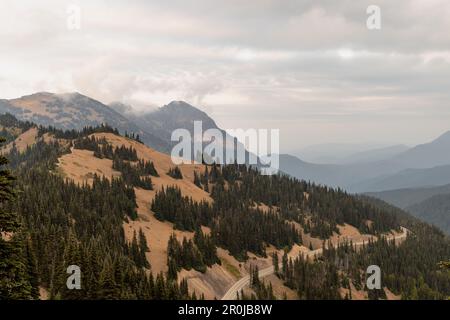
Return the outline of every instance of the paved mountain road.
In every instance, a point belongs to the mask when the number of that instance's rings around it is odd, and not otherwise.
[[[224,295],[221,300],[235,300],[237,297],[237,293],[249,285],[250,281],[250,275],[246,275],[233,284]],[[259,271],[259,277],[263,278],[270,275],[274,273],[274,266],[270,266]],[[402,227],[402,234],[394,236],[388,237],[389,240],[397,240],[401,239],[406,238],[408,231],[406,228]],[[315,250],[307,252],[303,255],[308,258],[313,257],[316,255],[319,256],[324,249],[320,248]],[[360,246],[369,241],[362,241],[353,244],[356,246]],[[282,266],[280,262],[280,270]]]

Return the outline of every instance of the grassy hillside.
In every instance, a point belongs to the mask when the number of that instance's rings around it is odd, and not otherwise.
[[[204,297],[208,299],[219,298],[239,278],[252,272],[255,266],[262,268],[270,266],[272,257],[281,255],[290,265],[306,266],[312,274],[299,285],[295,274],[304,270],[299,267],[280,273],[275,290],[280,298],[287,292],[308,299],[348,298],[349,287],[361,291],[364,280],[359,273],[375,259],[389,270],[384,284],[397,295],[407,298],[441,298],[450,293],[450,278],[440,273],[437,263],[450,257],[450,243],[440,232],[383,203],[281,175],[261,176],[257,170],[241,165],[220,166],[216,165],[188,164],[175,167],[168,156],[153,150],[138,141],[120,136],[116,130],[107,126],[87,128],[79,132],[36,127],[31,124],[2,122],[2,126],[16,130],[17,138],[33,129],[38,133],[19,147],[13,143],[6,153],[17,181],[15,186],[19,191],[17,201],[7,201],[3,205],[8,212],[18,212],[23,228],[1,242],[14,245],[26,269],[27,279],[33,290],[26,294],[31,298],[47,297],[51,299],[180,299]],[[312,261],[295,262],[301,252],[307,252],[323,246],[331,250],[338,247],[355,260],[355,266],[350,271],[337,266],[332,252]],[[67,265],[81,266],[84,282],[82,290],[71,291],[65,286]],[[413,232],[404,244],[390,245],[383,237],[399,230],[403,225]],[[362,237],[371,243],[365,255],[348,245]],[[259,286],[252,289],[260,298],[273,296],[272,288]],[[367,298],[380,298],[384,295],[371,293]],[[326,270],[326,282],[318,281]],[[9,299],[13,296],[5,293],[2,298]],[[399,284],[393,279],[404,279]]]

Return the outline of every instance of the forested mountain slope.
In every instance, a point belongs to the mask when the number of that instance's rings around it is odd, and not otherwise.
[[[438,227],[449,235],[450,233],[450,185],[447,184],[442,186],[425,188],[392,190],[380,192],[368,193],[368,195],[381,199],[391,204],[404,209],[422,220]]]
[[[443,194],[435,195],[423,201],[413,205],[407,208],[408,212],[410,212],[414,215],[423,220],[438,227],[448,234],[450,234],[450,194]]]
[[[275,256],[283,257],[288,267],[268,284],[263,281],[249,290],[259,298],[284,297],[314,299],[355,298],[349,294],[363,291],[364,276],[360,272],[375,261],[386,268],[383,285],[404,298],[442,298],[450,294],[450,277],[439,270],[438,262],[450,258],[450,246],[447,238],[437,230],[387,206],[367,198],[351,196],[342,191],[316,185],[281,175],[263,176],[256,170],[243,165],[224,166],[197,164],[174,166],[168,156],[153,150],[138,141],[120,136],[117,130],[107,126],[86,128],[79,132],[40,127],[18,121],[9,116],[1,116],[0,124],[8,133],[9,147],[2,152],[10,159],[10,167],[17,178],[16,187],[19,191],[17,201],[8,201],[3,206],[7,212],[18,212],[23,227],[12,236],[27,275],[30,288],[24,295],[30,298],[71,299],[143,299],[220,298],[231,285],[242,276],[251,273],[255,266],[262,268],[271,264]],[[83,275],[83,290],[67,290],[67,265],[79,265]],[[383,240],[383,235],[399,232],[402,225],[411,230],[411,236],[402,244],[393,245]],[[315,261],[300,261],[299,253],[309,251],[325,245],[330,252]],[[351,269],[343,269],[335,263],[334,257],[345,253],[356,262]],[[37,134],[19,149],[17,139],[32,130]],[[357,251],[348,243],[363,239],[371,243],[365,249]],[[378,293],[368,292],[367,298],[385,298],[382,291]],[[11,235],[2,239],[2,243],[11,243]],[[5,298],[12,298],[3,292]]]

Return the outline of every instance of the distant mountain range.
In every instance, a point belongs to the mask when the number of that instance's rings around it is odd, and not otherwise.
[[[439,195],[446,194],[450,194],[450,184],[436,187],[418,188],[412,188],[404,189],[390,190],[378,192],[369,192],[365,194],[367,195],[378,198],[393,205],[402,209],[405,209],[414,205],[422,202],[434,196]]]
[[[393,174],[373,178],[351,186],[351,190],[372,191],[394,190],[397,189],[428,187],[444,185],[450,182],[450,165],[443,165],[430,168],[420,169],[405,169]]]
[[[409,147],[405,145],[382,146],[378,144],[357,144],[335,143],[329,143],[325,144],[312,145],[292,152],[290,154],[299,158],[306,162],[321,164],[347,164],[378,161],[392,157],[408,149]]]
[[[417,217],[440,228],[450,235],[450,131],[428,143],[401,151],[402,147],[398,148],[392,148],[393,154],[385,153],[385,160],[378,157],[384,152],[365,152],[365,156],[355,158],[354,163],[344,164],[316,164],[303,161],[296,157],[284,154],[280,156],[280,166],[281,170],[293,176],[323,184],[344,188],[351,192],[378,191],[366,193],[368,195],[383,200],[391,204],[406,210]],[[378,160],[368,161],[374,155]]]
[[[386,149],[376,150],[363,153],[363,156],[355,157],[354,161],[348,159],[346,164],[315,164],[304,161],[296,157],[284,154],[280,155],[281,170],[293,176],[323,184],[342,187],[351,192],[358,192],[379,191],[393,189],[443,185],[450,182],[450,131],[435,139],[434,141],[401,151],[405,146],[397,146]]]
[[[364,151],[357,152],[349,156],[345,157],[337,162],[339,164],[367,163],[384,160],[393,157],[402,153],[408,150],[409,148],[408,146],[400,144],[401,145],[396,145],[380,148],[376,148]]]
[[[79,93],[56,94],[45,92],[41,92],[10,100],[0,100],[0,113],[10,113],[20,120],[27,120],[45,126],[52,126],[62,129],[81,129],[87,126],[96,126],[103,123],[107,123],[111,126],[118,129],[123,135],[125,132],[139,134],[140,139],[147,145],[161,152],[169,153],[178,141],[171,141],[171,135],[174,130],[180,128],[188,130],[194,139],[201,139],[205,137],[194,137],[194,121],[201,121],[203,132],[209,129],[218,129],[222,133],[224,138],[228,137],[229,141],[235,141],[232,145],[225,145],[225,149],[235,151],[237,142],[216,125],[215,121],[204,112],[183,101],[173,101],[162,107],[150,112],[137,114],[132,111],[132,107],[121,103],[114,103],[107,105]],[[208,139],[203,139],[203,145],[210,143]]]

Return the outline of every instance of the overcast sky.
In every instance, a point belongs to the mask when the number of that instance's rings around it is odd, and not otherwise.
[[[106,103],[120,101],[131,104],[141,110],[163,105],[173,100],[184,100],[207,112],[224,128],[277,128],[281,129],[282,151],[290,151],[311,144],[336,142],[355,143],[401,143],[413,144],[425,142],[450,129],[450,0],[360,0],[298,1],[280,0],[128,1],[0,0],[0,98],[12,98],[39,91],[62,92],[78,91]],[[381,7],[381,30],[368,30],[366,9],[371,3]],[[70,30],[67,26],[68,8],[73,3],[81,8],[81,30]]]

